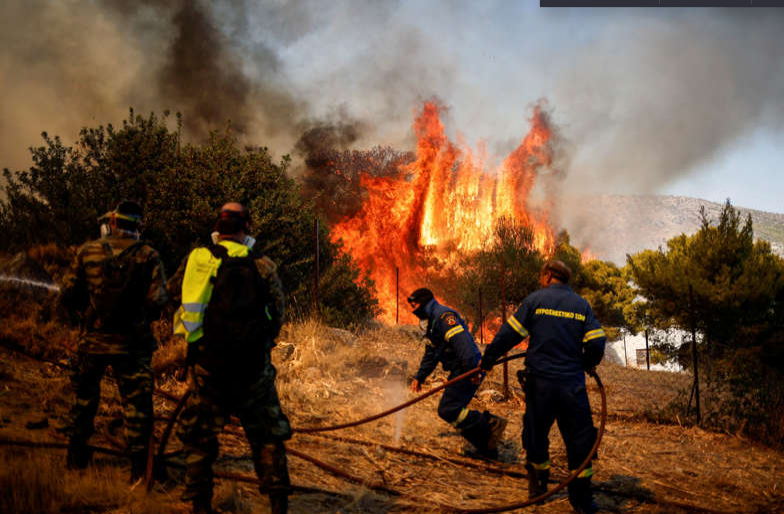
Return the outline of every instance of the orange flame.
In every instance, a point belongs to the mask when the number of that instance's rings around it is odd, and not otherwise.
[[[552,249],[554,239],[546,213],[529,208],[528,203],[538,175],[552,164],[552,131],[547,114],[538,106],[534,109],[529,132],[496,170],[484,171],[485,154],[476,157],[467,149],[460,149],[446,138],[437,103],[427,102],[416,118],[414,128],[418,141],[415,161],[401,168],[396,176],[375,177],[366,173],[360,174],[360,183],[367,195],[359,212],[335,225],[332,230],[332,241],[342,241],[343,248],[375,282],[384,322],[394,322],[396,310],[396,269],[399,270],[400,321],[410,323],[416,322],[404,298],[413,290],[424,285],[420,281],[428,265],[449,266],[455,251],[469,252],[478,250],[493,237],[494,224],[502,217],[513,218],[534,228],[536,248],[547,253]]]
[[[588,262],[593,260],[597,260],[598,258],[591,250],[590,248],[586,247],[581,253],[581,262],[584,264]]]

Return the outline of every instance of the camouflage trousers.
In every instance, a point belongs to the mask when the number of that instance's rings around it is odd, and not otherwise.
[[[100,383],[107,367],[111,366],[114,371],[123,406],[125,426],[125,438],[130,454],[146,452],[153,419],[153,405],[152,401],[153,383],[153,376],[150,364],[152,355],[114,355],[79,353],[71,373],[71,380],[76,397],[76,401],[69,414],[67,426],[65,430],[72,440],[81,443],[85,443],[94,432],[94,420],[100,400]]]
[[[177,435],[183,444],[186,454],[186,464],[185,491],[182,498],[186,501],[211,500],[213,487],[212,466],[218,455],[218,437],[232,414],[236,414],[240,420],[251,448],[251,453],[256,473],[261,483],[259,491],[263,494],[288,494],[290,484],[283,442],[291,437],[291,429],[288,419],[282,411],[274,383],[275,369],[269,364],[262,373],[251,378],[233,377],[220,378],[211,375],[198,364],[195,369],[196,388],[187,401],[181,416]]]

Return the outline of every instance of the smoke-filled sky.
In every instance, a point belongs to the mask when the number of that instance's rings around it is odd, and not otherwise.
[[[356,149],[388,144],[405,151],[413,149],[412,119],[424,100],[437,98],[449,109],[444,121],[451,136],[474,148],[482,141],[492,161],[504,158],[526,133],[532,104],[546,98],[553,120],[568,145],[565,189],[572,192],[681,194],[720,202],[729,196],[735,205],[784,213],[784,145],[779,144],[784,127],[784,11],[760,9],[540,9],[536,1],[401,0],[396,2],[353,0],[238,1],[6,0],[0,6],[0,166],[18,170],[29,165],[29,146],[41,144],[40,131],[59,135],[70,145],[83,125],[119,124],[131,106],[138,112],[182,111],[190,138],[203,139],[209,129],[224,127],[228,118],[246,142],[270,147],[278,155],[291,152],[304,131],[327,124],[351,128],[350,144]]]

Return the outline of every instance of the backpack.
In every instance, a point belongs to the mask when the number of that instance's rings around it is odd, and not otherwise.
[[[144,272],[145,266],[137,262],[133,255],[146,243],[140,241],[132,244],[120,253],[115,254],[109,242],[103,242],[102,247],[106,256],[101,265],[101,279],[100,283],[92,295],[91,302],[95,317],[101,321],[102,329],[107,330],[127,330],[140,321],[138,314],[144,310],[146,292]]]
[[[255,255],[250,251],[246,257],[231,257],[223,245],[214,245],[209,249],[215,257],[222,260],[216,275],[212,280],[213,290],[203,318],[203,328],[207,354],[207,358],[215,365],[252,361],[261,356],[271,347],[271,318],[269,309],[273,302],[270,288],[260,275],[255,263]]]

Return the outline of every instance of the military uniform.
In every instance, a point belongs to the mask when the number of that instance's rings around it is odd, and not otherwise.
[[[428,319],[426,334],[427,343],[424,355],[414,379],[421,383],[429,376],[439,363],[449,373],[448,380],[474,369],[478,365],[481,355],[465,322],[456,311],[440,304],[434,299],[423,307]],[[492,458],[497,458],[497,441],[506,422],[486,411],[470,410],[467,407],[478,389],[478,384],[467,378],[445,388],[438,407],[438,416],[459,430],[463,436],[485,456]],[[496,437],[492,437],[495,428]]]
[[[566,446],[569,469],[577,469],[588,455],[594,443],[596,435],[586,391],[584,370],[594,368],[603,358],[606,339],[605,334],[587,301],[572,291],[567,284],[553,283],[526,297],[516,313],[506,321],[486,350],[482,362],[483,367],[489,367],[502,355],[530,335],[526,359],[525,401],[526,407],[522,440],[527,459],[526,466],[532,475],[538,478],[538,483],[532,482],[531,493],[537,495],[545,491],[550,466],[549,453],[549,432],[553,422],[557,422]],[[590,493],[590,479],[594,469],[589,465],[569,487],[570,500],[579,512],[592,512]]]
[[[207,507],[212,497],[213,483],[212,465],[218,454],[218,436],[232,414],[237,414],[243,426],[251,447],[253,461],[260,483],[261,494],[269,494],[272,501],[284,502],[290,485],[283,442],[291,437],[291,426],[281,407],[274,383],[276,371],[270,360],[270,351],[283,322],[284,312],[284,296],[274,263],[266,257],[253,257],[262,282],[271,292],[272,304],[257,316],[269,318],[269,331],[263,339],[244,346],[240,354],[216,359],[210,352],[210,338],[215,336],[203,332],[204,313],[209,309],[212,283],[222,262],[206,248],[197,248],[190,254],[182,274],[182,306],[176,318],[175,332],[184,336],[188,342],[188,360],[194,371],[195,389],[184,407],[178,434],[187,454],[186,487],[183,499]],[[225,248],[229,257],[248,256],[248,248],[230,239],[218,243]]]
[[[65,430],[70,437],[69,466],[82,467],[87,464],[86,441],[94,432],[94,419],[100,399],[100,382],[107,367],[112,366],[123,401],[126,440],[132,461],[132,475],[139,475],[146,461],[147,448],[153,417],[152,399],[153,379],[150,361],[157,344],[149,323],[160,315],[160,310],[167,302],[165,274],[158,253],[151,247],[119,229],[106,237],[88,242],[78,250],[77,255],[62,284],[61,301],[68,310],[83,312],[84,326],[71,376],[76,401],[70,412]],[[134,274],[130,301],[125,301],[122,314],[123,320],[120,324],[108,322],[95,299],[105,280],[104,263],[109,257],[120,255],[125,249],[133,262]]]

